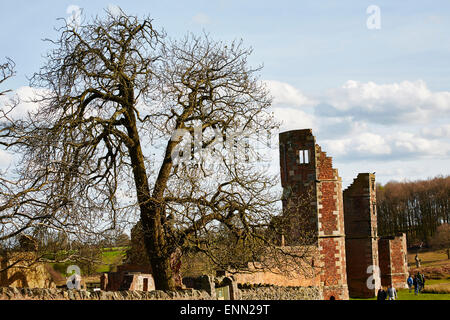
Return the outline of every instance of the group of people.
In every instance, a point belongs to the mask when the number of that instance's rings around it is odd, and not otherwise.
[[[385,299],[391,300],[395,300],[397,297],[397,293],[395,288],[391,285],[389,285],[386,291],[382,286],[378,291],[377,296],[377,300],[387,300]]]
[[[425,286],[425,277],[423,273],[417,272],[417,274],[413,276],[411,275],[410,274],[407,280],[407,284],[409,289],[410,294],[412,289],[414,286],[414,291],[417,296],[424,288]],[[395,288],[391,285],[390,284],[386,290],[382,287],[378,290],[377,296],[377,300],[395,300],[397,297],[397,293]]]
[[[409,290],[410,294],[413,286],[414,287],[414,291],[417,296],[424,288],[425,286],[425,276],[419,272],[417,272],[417,274],[413,277],[410,275],[407,280]]]

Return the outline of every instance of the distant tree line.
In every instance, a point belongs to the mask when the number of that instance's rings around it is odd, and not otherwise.
[[[387,235],[391,235],[400,232],[405,232],[407,235],[408,244],[413,245],[423,243],[429,246],[431,240],[435,235],[437,228],[441,225],[450,222],[450,176],[438,176],[432,179],[409,182],[390,182],[383,186],[378,184],[377,189],[378,232],[380,236]]]

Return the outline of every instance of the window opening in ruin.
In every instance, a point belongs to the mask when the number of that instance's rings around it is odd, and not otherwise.
[[[309,150],[299,150],[299,158],[300,164],[309,164]]]

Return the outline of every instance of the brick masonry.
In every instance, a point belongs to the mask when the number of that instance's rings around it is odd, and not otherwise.
[[[125,264],[117,267],[117,272],[111,272],[102,274],[100,280],[101,284],[100,286],[102,290],[109,291],[129,290],[130,291],[151,291],[155,290],[155,285],[154,280],[149,267],[129,264]]]
[[[406,234],[402,232],[400,235],[379,238],[378,243],[380,260],[381,278],[381,284],[384,286],[392,285],[396,288],[407,288],[406,280],[409,274],[407,262],[407,249]]]
[[[319,259],[317,267],[321,268],[320,277],[320,286],[323,291],[323,299],[329,299],[332,295],[337,299],[348,299],[349,295],[357,297],[373,297],[380,286],[392,285],[397,288],[405,288],[408,269],[406,262],[406,235],[378,239],[377,230],[375,174],[365,173],[359,174],[350,187],[342,192],[342,181],[332,163],[332,158],[327,156],[316,143],[311,129],[286,131],[279,136],[281,181],[283,189],[283,216],[301,215],[302,224],[292,223],[290,227],[285,229],[286,245],[296,245],[296,237],[305,233],[303,229],[311,231],[315,236]],[[305,193],[310,193],[311,199],[307,205],[296,200],[304,197]],[[304,206],[308,207],[306,216]]]
[[[311,129],[284,132],[280,134],[280,157],[281,179],[284,197],[283,204],[284,210],[291,210],[288,204],[289,198],[301,197],[306,192],[312,192],[314,201],[309,204],[311,215],[305,221],[306,228],[316,228],[316,243],[319,253],[318,266],[321,270],[320,275],[320,284],[323,290],[323,299],[329,299],[332,295],[337,299],[348,299],[345,244],[344,218],[342,192],[342,181],[337,172],[332,165],[332,159],[326,155],[316,143]],[[291,241],[295,241],[295,235],[286,235]]]
[[[360,173],[350,186],[343,193],[344,201],[345,223],[347,266],[347,274],[349,293],[350,297],[369,298],[375,296],[381,285],[378,251],[377,222],[376,207],[376,194],[375,175],[368,173]]]

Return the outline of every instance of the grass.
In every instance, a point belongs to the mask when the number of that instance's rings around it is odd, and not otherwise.
[[[445,294],[450,294],[450,282],[442,282],[440,283],[426,284],[424,289],[423,292],[426,293]]]
[[[421,293],[417,295],[415,295],[413,289],[410,294],[408,289],[402,289],[397,291],[398,296],[396,300],[450,300],[450,293],[446,294],[428,293]],[[350,300],[376,300],[376,297],[372,297],[374,298],[364,299],[350,298]]]
[[[449,284],[450,286],[450,277],[446,277],[448,278],[436,279],[432,279],[426,280],[426,286],[430,285],[443,284]]]
[[[446,294],[426,293],[421,293],[417,295],[415,295],[413,289],[411,293],[409,293],[408,289],[404,289],[406,290],[399,290],[398,293],[398,300],[450,300],[450,293]]]
[[[122,264],[126,256],[126,252],[128,249],[128,247],[115,247],[111,248],[103,248],[101,251],[101,258],[102,262],[95,267],[95,274],[110,272],[115,270],[116,266]],[[50,266],[56,271],[60,273],[63,277],[67,276],[66,271],[67,267],[74,264],[76,265],[76,262],[69,261],[62,263],[49,263]]]
[[[421,267],[432,266],[440,266],[440,265],[449,263],[449,260],[446,253],[442,250],[437,250],[433,251],[420,251],[418,255],[421,260]],[[416,253],[414,252],[408,254],[408,263],[409,267],[416,267],[415,258]]]
[[[397,300],[450,300],[450,275],[448,271],[450,268],[450,261],[444,251],[438,250],[433,251],[429,250],[430,251],[419,251],[419,257],[421,260],[421,267],[419,270],[426,275],[425,289],[420,294],[415,295],[413,289],[410,294],[408,289],[401,289],[397,291],[398,295]],[[415,257],[416,253],[412,252],[408,254],[408,264],[411,271],[416,271]],[[353,300],[376,300],[376,297],[368,299],[350,299]]]
[[[96,269],[96,273],[101,273],[113,271],[117,265],[119,265],[122,263],[126,256],[126,252],[128,249],[128,247],[116,247],[112,248],[103,248],[102,251],[102,264],[98,265]]]

